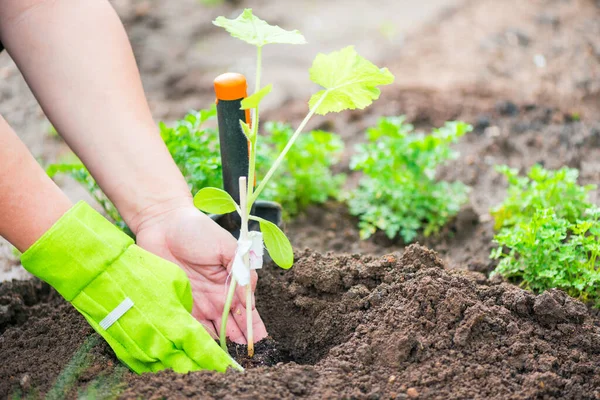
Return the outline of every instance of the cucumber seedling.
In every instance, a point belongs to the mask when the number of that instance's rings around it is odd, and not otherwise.
[[[350,109],[364,109],[380,96],[378,86],[391,84],[395,77],[385,68],[380,68],[359,55],[352,46],[327,54],[317,54],[310,69],[310,80],[324,88],[311,96],[308,105],[309,111],[256,188],[254,188],[258,134],[260,118],[259,107],[262,99],[272,91],[272,85],[261,87],[262,48],[268,44],[306,44],[305,38],[298,30],[288,31],[277,26],[273,26],[255,16],[249,8],[234,20],[219,16],[213,23],[223,28],[233,36],[255,46],[257,50],[256,65],[255,92],[241,102],[243,110],[251,110],[251,124],[239,121],[249,143],[249,166],[247,176],[240,178],[240,205],[227,192],[213,187],[202,188],[194,197],[194,204],[204,212],[218,214],[237,212],[241,219],[241,230],[232,270],[232,276],[222,317],[220,336],[221,345],[226,351],[226,325],[236,285],[246,286],[246,304],[251,305],[250,271],[262,267],[263,240],[271,258],[280,268],[289,269],[293,263],[293,252],[291,244],[285,235],[275,224],[250,214],[252,207],[308,122],[314,114],[323,115]],[[248,355],[252,358],[254,350],[252,327],[252,309],[247,306],[247,329]],[[248,232],[248,224],[250,220],[259,222],[260,232]]]

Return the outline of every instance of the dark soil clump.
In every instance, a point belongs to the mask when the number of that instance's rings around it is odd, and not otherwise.
[[[51,302],[57,298],[57,293],[50,288],[50,286],[38,280],[28,281],[16,281],[6,282],[0,285],[0,333],[4,332],[5,329],[11,325],[24,323],[31,315],[36,313],[36,305],[42,302]]]
[[[600,321],[581,303],[554,289],[537,296],[498,279],[488,280],[480,273],[447,269],[436,253],[417,244],[407,248],[402,256],[321,255],[310,251],[298,252],[293,270],[283,272],[270,264],[263,269],[257,293],[257,304],[273,339],[257,344],[257,357],[244,374],[199,372],[182,375],[167,371],[139,376],[123,370],[108,347],[93,333],[81,316],[62,300],[35,305],[26,323],[11,324],[0,336],[0,398],[20,393],[35,398],[51,391],[69,399],[98,387],[126,398],[358,398],[508,398],[519,399],[542,398],[597,398],[600,394]],[[244,355],[245,348],[241,346],[230,349]]]

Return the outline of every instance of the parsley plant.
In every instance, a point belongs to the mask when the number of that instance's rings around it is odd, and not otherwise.
[[[583,216],[584,211],[592,206],[587,197],[589,192],[594,189],[594,185],[581,186],[576,183],[579,175],[578,170],[565,167],[558,170],[547,170],[537,164],[529,169],[527,176],[519,176],[517,170],[504,165],[496,167],[497,171],[505,175],[509,184],[507,196],[503,203],[493,209],[491,213],[495,220],[495,229],[511,226],[521,221],[531,219],[536,211],[542,209],[552,209],[557,216],[565,219],[572,223]]]
[[[437,232],[451,218],[457,214],[461,207],[467,200],[468,189],[463,183],[441,181],[436,178],[436,169],[448,160],[456,158],[458,154],[449,147],[466,133],[472,130],[471,126],[462,122],[448,122],[442,127],[434,130],[429,134],[415,133],[413,126],[405,122],[404,117],[389,117],[380,119],[377,126],[367,130],[368,143],[357,146],[357,153],[351,161],[351,168],[364,174],[357,189],[349,195],[348,202],[350,213],[359,217],[360,234],[362,238],[368,238],[378,229],[384,231],[389,238],[394,238],[398,235],[407,243],[413,241],[421,230],[427,236]]]
[[[600,251],[600,209],[594,207],[587,210],[582,217],[574,223],[556,214],[553,209],[546,208],[536,210],[531,218],[520,220],[510,227],[501,229],[493,240],[500,246],[492,251],[491,258],[501,260],[493,273],[520,281],[526,289],[540,292],[552,288],[558,288],[583,301],[592,302],[596,307],[600,307],[600,272],[598,266]]]
[[[588,193],[596,187],[593,185],[581,186],[577,184],[578,170],[564,167],[558,170],[547,170],[539,165],[534,165],[525,176],[519,176],[517,170],[502,166],[496,168],[506,176],[509,184],[507,197],[504,202],[492,210],[498,232],[493,239],[498,246],[491,253],[490,258],[501,260],[492,274],[499,274],[519,282],[524,287],[537,293],[552,288],[558,288],[577,298],[600,306],[598,258],[600,254],[600,209],[594,206],[588,199]]]
[[[344,148],[343,142],[337,134],[316,130],[300,136],[294,146],[294,151],[289,153],[272,179],[268,183],[263,193],[264,198],[275,201],[282,205],[283,210],[286,215],[295,215],[304,209],[310,204],[318,204],[323,203],[330,198],[338,197],[345,179],[345,174],[332,174],[331,167],[339,161]],[[293,134],[293,130],[290,125],[276,122],[265,123],[266,136],[260,139],[264,141],[257,150],[257,171],[259,176],[265,175],[276,157],[284,148]]]

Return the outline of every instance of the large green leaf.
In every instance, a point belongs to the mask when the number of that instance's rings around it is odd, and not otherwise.
[[[261,47],[267,44],[279,43],[282,44],[306,44],[304,36],[297,30],[291,31],[284,30],[278,26],[273,26],[253,15],[252,9],[246,9],[235,19],[230,19],[220,16],[212,24],[223,28],[233,36],[253,45]]]
[[[250,96],[246,98],[241,101],[241,109],[243,110],[257,108],[260,103],[264,97],[272,91],[272,84],[269,84]]]
[[[387,68],[380,68],[359,55],[351,45],[341,50],[326,55],[322,54],[317,55],[310,70],[310,76],[311,80],[325,88],[312,96],[309,103],[311,109],[321,102],[315,113],[324,115],[330,112],[338,112],[349,109],[364,109],[380,96],[380,91],[377,86],[390,84],[394,81],[394,77]]]
[[[226,214],[237,210],[236,204],[232,197],[226,192],[220,189],[211,187],[200,189],[194,197],[194,205],[202,211],[214,214]]]
[[[263,235],[263,239],[270,256],[278,266],[284,269],[289,269],[293,265],[294,259],[293,250],[291,244],[286,236],[276,225],[271,222],[256,216],[250,216],[251,219],[259,222],[261,231]]]

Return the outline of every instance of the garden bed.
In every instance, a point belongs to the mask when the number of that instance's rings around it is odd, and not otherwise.
[[[600,399],[600,320],[596,311],[554,289],[536,296],[498,278],[487,278],[495,263],[489,259],[494,231],[489,209],[504,199],[506,183],[493,167],[502,163],[524,170],[536,162],[553,169],[566,166],[580,169],[580,184],[600,183],[599,55],[600,10],[593,0],[537,1],[468,1],[456,11],[445,15],[441,22],[408,41],[397,69],[398,85],[384,90],[380,100],[365,112],[352,112],[314,124],[342,135],[347,147],[338,170],[349,173],[348,188],[355,186],[358,178],[346,168],[355,144],[364,141],[364,131],[382,116],[406,114],[408,121],[425,130],[451,119],[462,119],[474,125],[474,131],[464,136],[456,146],[462,155],[439,172],[444,179],[459,180],[472,187],[467,205],[438,235],[417,240],[428,248],[392,240],[379,233],[365,241],[359,240],[357,222],[344,205],[334,201],[310,208],[285,226],[296,251],[296,264],[287,272],[267,264],[260,274],[256,303],[272,338],[258,345],[256,361],[240,360],[247,368],[246,374],[201,372],[182,375],[169,372],[136,376],[120,364],[108,347],[77,312],[46,285],[38,281],[0,283],[0,398],[75,398],[86,395],[91,398],[373,398],[490,398],[507,399],[555,398]],[[142,45],[151,32],[169,27],[158,7],[148,13],[142,8],[125,19],[144,75],[150,82],[150,97],[158,117],[180,118],[189,107],[200,108],[213,101],[209,83],[214,71],[197,68],[188,74],[172,67],[180,59],[162,61],[164,55],[149,56],[153,47]],[[291,97],[284,106],[267,114],[267,120],[299,121],[306,111],[306,101]],[[548,68],[537,67],[534,62],[538,53],[547,55]],[[190,48],[198,36],[190,35],[180,46]],[[244,354],[243,348],[229,346],[233,355]],[[592,202],[599,204],[598,190],[591,192]],[[178,14],[168,20],[179,25]]]
[[[245,374],[200,372],[181,375],[168,372],[138,376],[124,370],[104,343],[93,333],[81,316],[44,285],[32,281],[1,285],[4,309],[14,310],[14,315],[1,325],[0,353],[4,355],[0,371],[0,395],[45,393],[49,390],[61,390],[58,397],[89,393],[119,394],[121,398],[182,398],[188,396],[211,398],[320,398],[335,397],[358,398],[540,398],[544,397],[591,398],[600,396],[600,319],[590,315],[586,306],[555,290],[536,296],[498,279],[489,281],[483,274],[448,269],[435,252],[414,244],[407,248],[402,256],[392,254],[380,257],[341,255],[326,256],[310,251],[297,252],[295,269],[284,273],[272,265],[265,267],[257,292],[258,307],[274,341],[269,351],[279,353],[275,365],[249,368]]]

